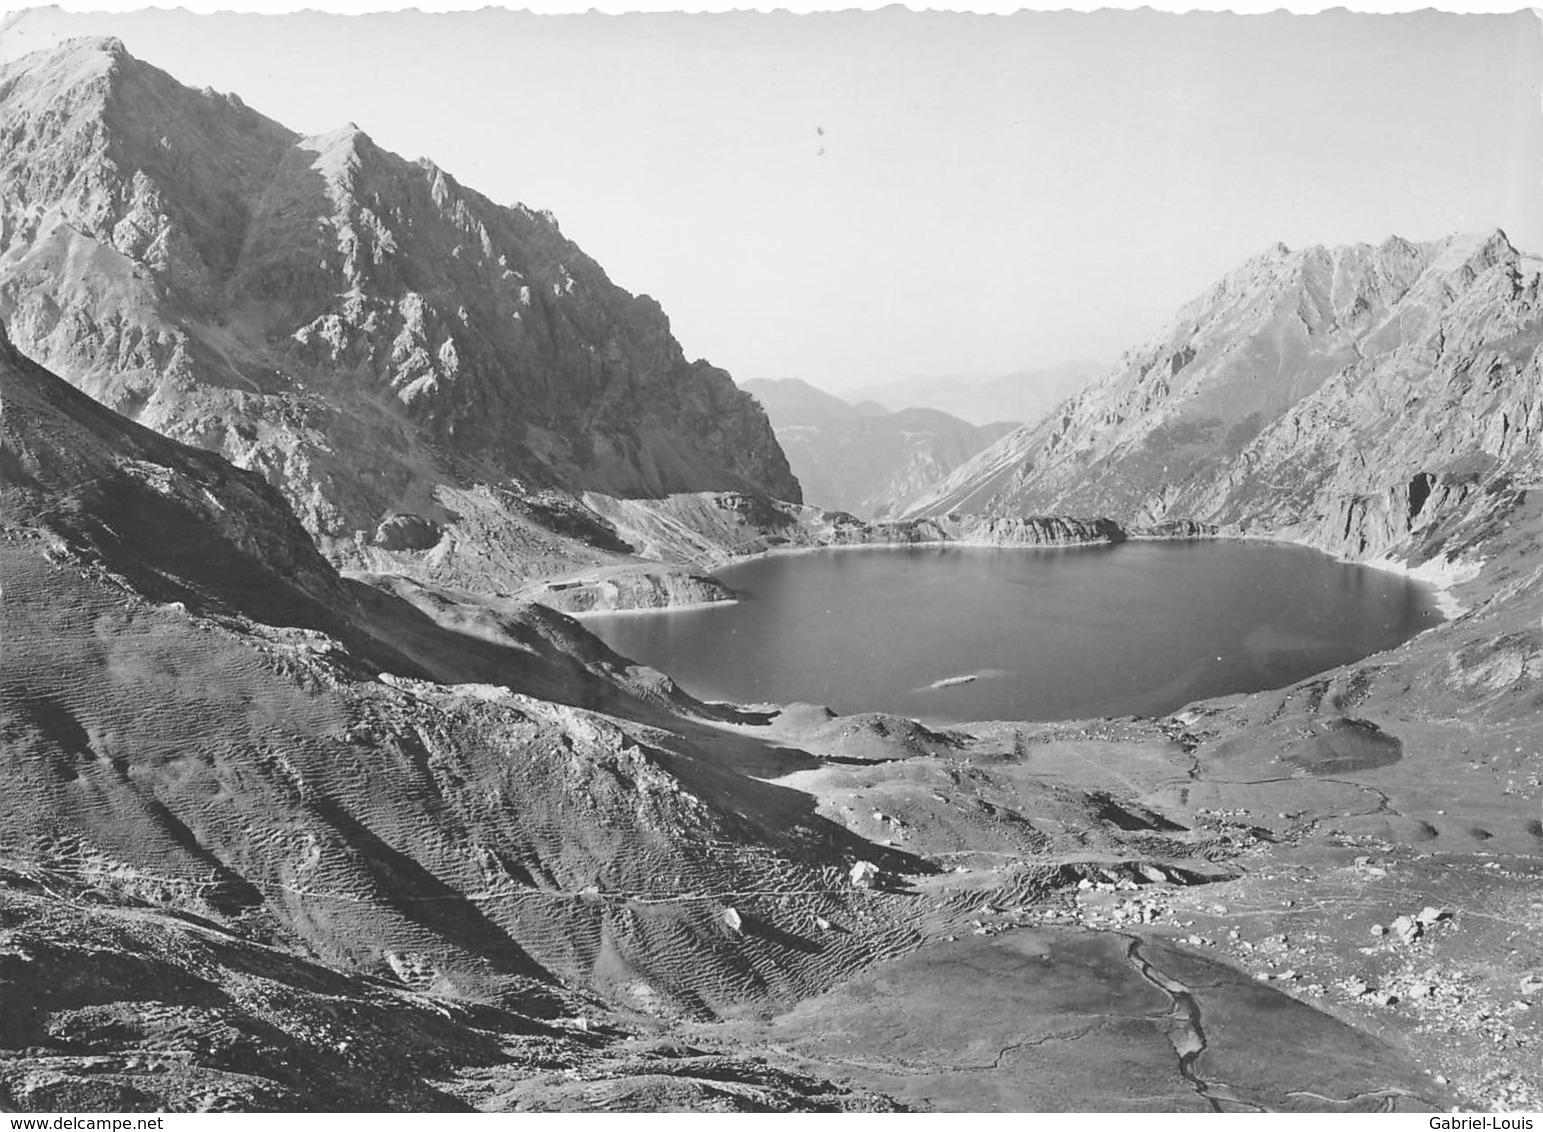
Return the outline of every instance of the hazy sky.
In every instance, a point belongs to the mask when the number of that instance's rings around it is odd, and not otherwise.
[[[1108,361],[1160,327],[1178,305],[1265,245],[1379,241],[1393,232],[1416,240],[1500,226],[1526,249],[1543,251],[1543,39],[1535,15],[1170,15],[1151,12],[1025,13],[1009,16],[906,13],[534,16],[521,13],[249,16],[154,12],[89,15],[41,9],[15,17],[0,38],[0,57],[11,57],[78,34],[118,34],[133,53],[193,85],[235,91],[251,106],[306,134],[354,121],[386,148],[435,162],[495,200],[552,209],[565,231],[623,286],[660,300],[687,352],[727,367],[737,378],[798,376],[835,389],[922,374],[1008,372],[1080,357]]]

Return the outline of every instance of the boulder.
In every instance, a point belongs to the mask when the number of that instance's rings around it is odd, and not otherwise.
[[[1391,925],[1391,931],[1402,943],[1411,944],[1421,937],[1423,933],[1423,926],[1419,921],[1407,915],[1401,915],[1394,920]]]
[[[850,881],[853,887],[866,889],[872,888],[880,874],[879,868],[870,862],[864,861],[858,861],[852,867],[849,873]]]

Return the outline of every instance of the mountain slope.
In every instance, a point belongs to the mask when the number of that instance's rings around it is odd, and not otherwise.
[[[426,577],[451,572],[461,544],[474,552],[501,538],[538,556],[555,542],[545,489],[559,490],[556,542],[564,555],[601,560],[625,551],[572,497],[582,491],[651,498],[684,491],[741,491],[798,501],[800,492],[761,410],[720,369],[685,358],[656,302],[624,291],[562,234],[549,214],[495,205],[426,161],[410,162],[388,153],[351,125],[325,137],[301,138],[228,96],[191,90],[131,56],[117,40],[83,40],[0,67],[0,312],[20,350],[131,419],[260,471],[282,491],[331,559],[358,566],[390,562]]]
[[[796,379],[748,381],[743,387],[762,403],[809,503],[870,519],[896,513],[912,498],[936,484],[963,461],[1012,429],[1006,421],[979,427],[940,411],[916,407],[889,413],[872,404],[853,405]]]
[[[230,1112],[552,1110],[641,1107],[768,1111],[893,1108],[881,1099],[739,1058],[655,1041],[589,1020],[600,1012],[591,998],[555,993],[493,1005],[415,991],[378,977],[344,972],[260,939],[238,922],[140,903],[114,904],[103,891],[59,871],[0,867],[0,912],[7,926],[6,949],[0,953],[0,989],[8,1008],[0,1019],[0,1102],[7,1111]],[[612,1094],[633,1103],[605,1105]]]
[[[1227,530],[1280,535],[1362,559],[1396,550],[1422,560],[1439,541],[1449,558],[1463,555],[1446,526],[1500,516],[1538,474],[1536,440],[1543,428],[1543,378],[1537,346],[1543,341],[1542,260],[1519,252],[1500,232],[1423,244],[1391,239],[1379,247],[1272,249],[1252,259],[1181,310],[1170,327],[1047,420],[1005,438],[958,470],[910,514],[1055,512],[1106,515],[1128,523],[1186,519],[1221,524]]]
[[[450,996],[514,995],[536,1003],[577,982],[648,1013],[707,1015],[798,995],[904,942],[900,922],[811,946],[804,938],[816,914],[848,917],[853,899],[879,910],[888,898],[832,883],[868,845],[813,813],[807,798],[738,773],[694,743],[676,712],[741,719],[683,698],[663,675],[636,668],[557,615],[534,609],[475,607],[426,591],[377,590],[341,578],[322,560],[279,496],[258,476],[125,421],[0,344],[4,468],[0,563],[6,585],[4,670],[0,672],[0,772],[5,788],[0,855],[14,867],[60,873],[117,901],[147,900],[229,921],[334,965]],[[740,937],[721,924],[727,901],[760,927]]]

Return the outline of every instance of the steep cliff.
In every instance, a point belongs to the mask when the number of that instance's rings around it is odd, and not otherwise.
[[[747,381],[743,387],[762,403],[809,503],[870,518],[899,513],[914,498],[932,488],[961,463],[1013,429],[1011,421],[978,426],[936,409],[908,407],[894,413],[872,403],[853,405],[796,379]]]
[[[1542,260],[1519,251],[1499,232],[1419,244],[1394,238],[1377,247],[1268,249],[1182,309],[1167,329],[1044,422],[1010,435],[963,466],[909,514],[1054,512],[1109,515],[1124,523],[1200,520],[1233,532],[1284,535],[1350,557],[1369,558],[1391,552],[1417,563],[1436,553],[1460,559],[1539,477],[1537,439],[1543,430],[1543,379],[1538,348],[1543,339]]]
[[[800,492],[762,410],[719,369],[686,359],[657,303],[619,288],[561,232],[550,214],[494,204],[433,165],[388,154],[352,125],[323,137],[301,138],[229,96],[190,89],[131,56],[117,40],[83,40],[0,67],[0,312],[18,349],[131,419],[263,473],[284,495],[333,561],[455,575],[457,555],[514,546],[501,570],[518,574],[524,559],[624,553],[571,496],[585,490],[630,497],[659,497],[678,491],[731,490],[797,500]]]

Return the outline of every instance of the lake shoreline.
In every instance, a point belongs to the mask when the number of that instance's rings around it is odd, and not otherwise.
[[[1286,534],[1218,531],[1199,534],[1129,534],[1123,539],[1080,540],[1050,544],[1019,544],[980,539],[938,539],[919,541],[852,542],[767,548],[753,553],[730,557],[710,567],[712,571],[736,567],[763,559],[848,551],[964,548],[1048,552],[1118,546],[1125,542],[1243,542],[1292,546],[1310,550],[1347,565],[1364,567],[1404,577],[1431,588],[1431,599],[1445,624],[1468,612],[1450,588],[1475,580],[1482,568],[1482,562],[1426,563],[1414,568],[1386,554],[1370,559],[1357,559],[1325,549],[1307,539]],[[581,619],[626,614],[660,614],[726,607],[739,603],[738,598],[619,609],[568,611],[568,615]],[[714,572],[710,576],[730,589]]]
[[[735,597],[718,600],[700,601],[658,606],[646,606],[611,609],[589,609],[576,611],[562,610],[565,615],[581,622],[600,618],[619,617],[700,611],[729,608],[741,604],[741,599]]]
[[[1432,598],[1443,619],[1439,624],[1451,622],[1467,612],[1467,608],[1452,591],[1452,587],[1474,581],[1482,571],[1483,561],[1439,562],[1433,559],[1414,568],[1386,553],[1370,559],[1358,559],[1328,550],[1304,538],[1275,534],[1238,533],[1217,534],[1214,538],[1297,546],[1318,552],[1344,564],[1363,567],[1401,576],[1431,588]],[[1422,631],[1428,632],[1437,626]]]
[[[1160,716],[1194,699],[1276,687],[1398,647],[1440,620],[1429,584],[1412,580],[1380,581],[1312,548],[1278,540],[1228,538],[1189,548],[1199,540],[1148,539],[1120,554],[1031,558],[977,552],[1015,547],[965,547],[960,555],[939,555],[935,544],[915,555],[813,556],[802,550],[747,557],[722,576],[747,599],[695,607],[725,609],[722,619],[687,618],[673,624],[594,614],[583,621],[614,650],[667,673],[693,696],[712,701],[822,702],[845,713],[875,711],[948,724],[980,719],[1066,719],[1129,715]]]

